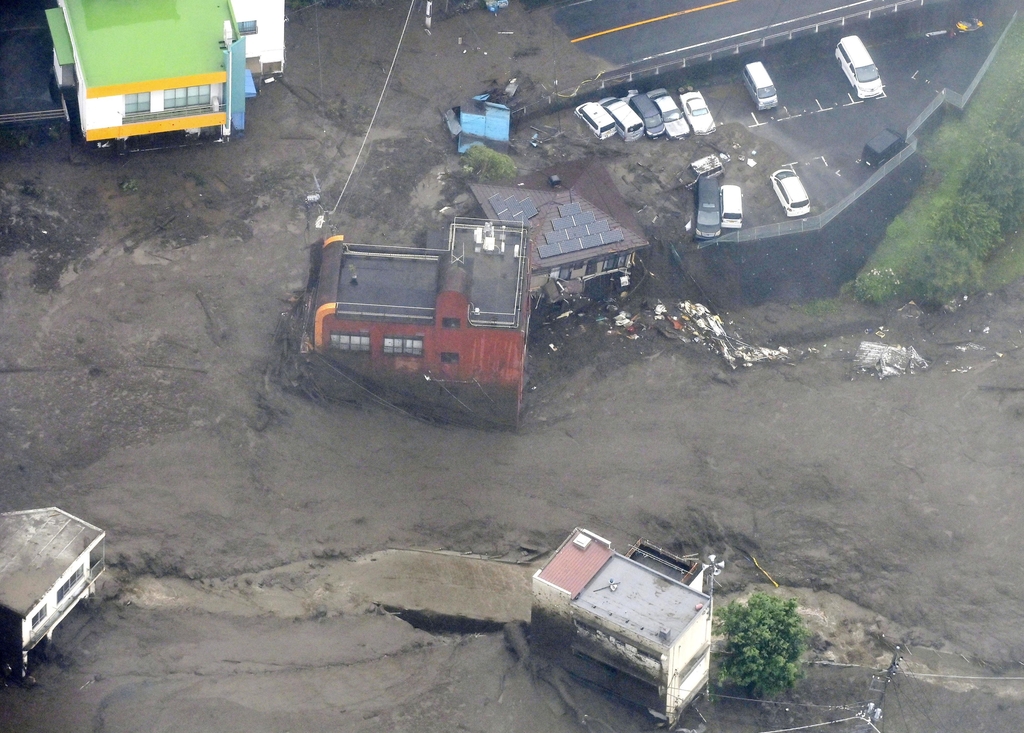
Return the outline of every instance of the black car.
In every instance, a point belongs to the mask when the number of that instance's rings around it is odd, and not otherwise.
[[[712,239],[721,235],[720,186],[717,178],[701,176],[697,180],[695,191],[696,226],[694,232],[695,239],[700,240]]]

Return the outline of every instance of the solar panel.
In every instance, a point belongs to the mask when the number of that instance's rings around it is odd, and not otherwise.
[[[502,219],[508,212],[508,208],[507,201],[502,200],[500,194],[495,194],[487,199],[488,200],[495,212],[497,218]]]
[[[524,201],[521,202],[522,210],[526,218],[529,219],[539,214],[537,207],[528,196]]]
[[[545,244],[538,247],[538,255],[543,259],[561,254],[561,250],[558,244]]]
[[[613,230],[601,235],[603,244],[609,244],[624,241],[624,233],[620,230]]]
[[[560,242],[565,241],[570,238],[566,234],[566,230],[557,230],[559,231],[548,232],[544,232],[545,240],[547,244],[556,244]]]
[[[579,250],[583,249],[582,241],[578,238],[577,238],[561,243],[560,246],[562,254],[567,254],[579,251]]]
[[[567,217],[582,213],[581,207],[578,202],[568,204],[559,207],[559,213],[561,217]]]
[[[595,247],[601,246],[602,244],[601,234],[592,234],[586,236],[581,239],[581,245],[583,249],[589,249]]]

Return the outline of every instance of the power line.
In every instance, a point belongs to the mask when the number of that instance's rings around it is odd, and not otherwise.
[[[404,39],[414,6],[418,0],[411,0],[409,8],[392,62],[387,74],[380,96],[360,146],[345,184],[333,209],[328,213],[328,217],[334,214],[337,210],[357,168],[361,155],[368,139],[389,85]]]
[[[768,731],[762,731],[759,733],[787,733],[791,731],[796,731],[827,726],[839,723],[847,722],[853,720],[864,720],[858,716],[851,716],[851,717],[820,723],[806,725],[781,729],[776,729]]]

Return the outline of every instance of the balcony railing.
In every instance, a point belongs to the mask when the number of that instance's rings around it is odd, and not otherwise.
[[[160,112],[126,113],[123,117],[123,124],[140,123],[205,115],[223,111],[224,108],[214,109],[212,103],[171,108]]]

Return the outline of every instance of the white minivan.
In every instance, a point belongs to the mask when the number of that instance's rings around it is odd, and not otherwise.
[[[736,185],[723,185],[720,187],[721,217],[721,227],[724,229],[737,229],[742,227],[742,192],[740,187]]]
[[[634,141],[643,137],[645,128],[643,120],[637,114],[625,99],[611,98],[601,100],[600,104],[607,110],[614,120],[617,133],[627,142]]]
[[[774,108],[778,105],[778,99],[776,89],[763,63],[758,61],[745,65],[743,71],[743,81],[754,102],[758,111]]]
[[[858,36],[848,36],[841,39],[836,49],[835,55],[848,79],[856,91],[859,99],[878,97],[883,94],[883,86],[878,72],[865,46]]]

